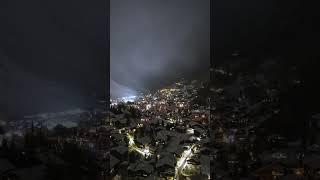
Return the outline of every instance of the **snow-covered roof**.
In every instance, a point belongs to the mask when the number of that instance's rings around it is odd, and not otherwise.
[[[147,163],[144,161],[140,161],[135,163],[130,163],[129,168],[128,166],[128,170],[135,171],[143,171],[149,174],[151,174],[152,173],[154,168],[153,167],[151,164]]]
[[[156,165],[157,168],[167,165],[173,167],[174,169],[175,165],[174,166],[175,161],[174,157],[171,153],[170,157],[169,155],[161,156],[163,157],[159,159]]]
[[[128,149],[127,147],[123,146],[118,146],[111,149],[112,150],[119,152],[120,154],[124,154],[127,153]]]
[[[194,131],[200,132],[198,133],[203,134],[206,132],[204,129],[197,127],[196,128],[195,126]]]
[[[121,161],[112,155],[110,155],[110,168],[112,168],[117,164]]]
[[[150,144],[151,142],[151,141],[150,137],[146,136],[145,136],[141,138],[137,138],[136,140],[138,143],[145,144]]]
[[[185,134],[183,134],[175,133],[175,135],[173,139],[172,137],[169,143],[165,149],[166,149],[166,151],[174,153],[175,152],[179,149],[180,145],[180,142],[184,140],[186,140],[190,137]]]
[[[163,141],[167,140],[167,136],[171,135],[170,134],[170,132],[166,130],[161,130],[158,132],[157,133],[156,139],[165,140]]]

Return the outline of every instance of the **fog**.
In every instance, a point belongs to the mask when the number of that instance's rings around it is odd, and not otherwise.
[[[189,78],[199,78],[207,75],[210,59],[210,0],[203,0],[199,1],[191,0],[138,0],[134,1],[128,0],[111,0],[110,37],[111,53],[110,57],[111,73],[111,94],[122,95],[118,92],[123,92],[158,88],[164,85],[169,84],[181,77]],[[127,91],[120,88],[119,83]]]

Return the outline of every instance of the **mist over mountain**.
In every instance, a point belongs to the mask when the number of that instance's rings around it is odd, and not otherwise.
[[[111,45],[110,49],[111,53],[110,60],[111,79],[120,84],[131,89],[140,90],[156,89],[168,84],[182,77],[191,77],[196,79],[205,76],[209,77],[210,51],[210,0],[197,1],[191,0],[175,1],[165,0],[161,1],[153,0],[140,0],[136,1],[124,0],[119,1],[113,0],[111,3],[110,34]],[[111,92],[118,87],[111,88]]]

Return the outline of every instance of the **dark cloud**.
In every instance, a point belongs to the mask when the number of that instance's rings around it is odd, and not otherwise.
[[[107,94],[105,77],[108,69],[107,62],[109,56],[108,52],[107,29],[108,19],[107,15],[108,9],[106,1],[95,1],[93,2],[73,0],[64,1],[60,0],[50,1],[33,0],[29,1],[15,0],[3,0],[0,6],[1,19],[0,42],[1,52],[5,58],[4,66],[8,69],[9,73],[6,78],[9,82],[6,88],[10,91],[7,98],[9,111],[14,114],[35,113],[41,111],[59,111],[76,106],[82,107],[87,106],[92,102],[93,93],[101,96]]]
[[[285,54],[294,54],[291,52],[304,51],[310,52],[310,49],[315,49],[315,43],[319,38],[319,34],[315,27],[317,22],[315,14],[318,14],[316,9],[313,5],[301,0],[286,1],[268,0],[257,1],[251,0],[236,1],[234,0],[217,0],[212,2],[212,11],[213,15],[212,19],[213,29],[213,39],[212,44],[215,49],[215,58],[219,58],[231,52],[236,49],[248,54],[281,56]]]

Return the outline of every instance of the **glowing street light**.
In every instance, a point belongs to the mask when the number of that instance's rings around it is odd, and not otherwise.
[[[194,129],[190,128],[187,129],[187,134],[194,134]]]

